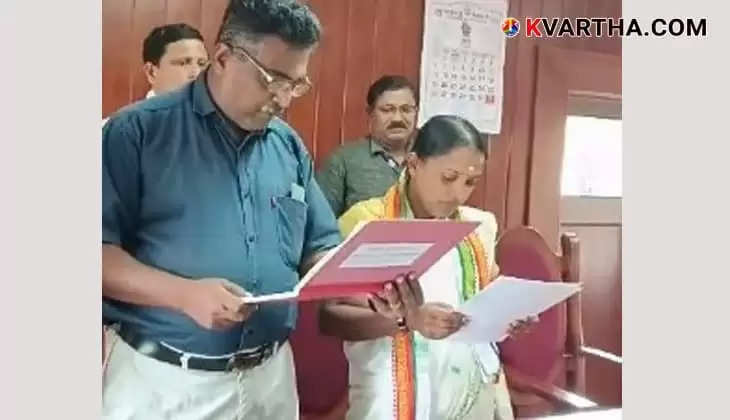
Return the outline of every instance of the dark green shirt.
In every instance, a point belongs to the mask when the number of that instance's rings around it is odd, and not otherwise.
[[[372,198],[383,196],[392,185],[396,183],[402,167],[391,157],[387,153],[380,144],[367,137],[349,142],[334,152],[316,174],[316,179],[335,214],[338,217],[356,203]]]

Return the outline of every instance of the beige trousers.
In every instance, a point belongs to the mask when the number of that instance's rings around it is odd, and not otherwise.
[[[179,420],[245,420],[272,419],[293,420],[298,418],[298,402],[293,358],[291,348],[288,342],[281,346],[275,354],[261,365],[240,375],[236,372],[214,372],[186,369],[153,359],[136,351],[112,333],[107,334],[107,345],[111,348],[103,379],[103,395],[102,420],[131,420],[135,419],[154,420],[170,419]]]

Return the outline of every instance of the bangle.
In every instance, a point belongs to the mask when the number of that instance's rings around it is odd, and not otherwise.
[[[409,329],[407,325],[406,321],[404,317],[402,317],[397,319],[397,325],[400,331],[408,331]]]

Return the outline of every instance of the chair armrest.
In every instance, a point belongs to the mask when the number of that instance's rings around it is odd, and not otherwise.
[[[613,354],[602,350],[586,346],[581,346],[580,351],[582,355],[588,355],[598,357],[598,358],[613,362],[617,364],[622,365],[622,357]]]
[[[511,367],[507,366],[506,371],[507,380],[510,386],[517,390],[533,393],[552,402],[574,409],[583,409],[596,408],[598,404],[586,398],[558,387],[552,384],[541,381],[529,375],[523,373]]]

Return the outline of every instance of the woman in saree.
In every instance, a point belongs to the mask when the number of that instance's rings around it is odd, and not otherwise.
[[[400,180],[382,197],[357,203],[340,217],[339,224],[343,236],[348,236],[359,222],[380,219],[451,219],[481,222],[479,227],[418,279],[406,275],[385,286],[384,292],[365,297],[327,301],[320,309],[320,328],[323,333],[342,338],[349,365],[349,399],[348,420],[403,420],[490,419],[510,420],[514,417],[496,346],[492,343],[473,345],[443,340],[468,323],[468,318],[454,309],[492,281],[499,274],[494,255],[497,226],[495,217],[490,213],[464,205],[484,172],[485,146],[479,132],[471,123],[457,116],[435,116],[419,130]],[[530,318],[512,327],[510,334],[521,332],[535,320]]]

